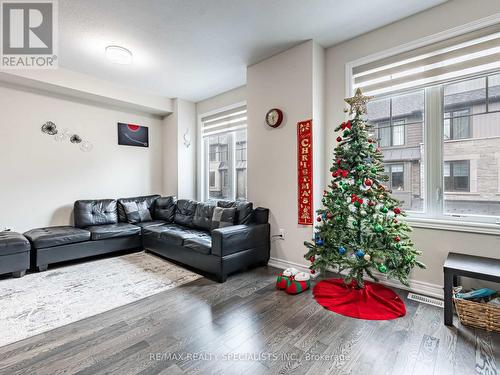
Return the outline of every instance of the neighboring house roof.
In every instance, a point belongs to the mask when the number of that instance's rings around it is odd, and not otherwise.
[[[399,117],[422,116],[422,108],[424,108],[424,96],[422,92],[412,94],[402,95],[393,99],[392,117]],[[478,89],[444,96],[445,106],[452,106],[456,108],[461,108],[484,102],[485,100],[485,89]],[[390,119],[390,105],[388,99],[380,99],[368,103],[368,120],[374,123],[384,121]],[[490,86],[488,94],[491,102],[496,102],[500,101],[500,85],[495,86]]]
[[[400,161],[405,161],[420,160],[421,157],[420,152],[420,147],[410,147],[408,148],[395,148],[383,149],[384,160],[385,162]]]

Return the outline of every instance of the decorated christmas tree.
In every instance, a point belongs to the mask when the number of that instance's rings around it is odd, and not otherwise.
[[[382,151],[377,146],[377,140],[372,137],[373,127],[362,118],[366,111],[366,104],[371,97],[364,96],[359,88],[354,96],[345,100],[350,106],[350,119],[337,127],[334,131],[340,131],[342,135],[338,137],[333,166],[331,167],[332,179],[328,191],[324,190],[323,208],[318,211],[315,238],[310,242],[304,242],[308,250],[305,256],[311,263],[312,272],[332,268],[342,273],[346,284],[356,281],[358,287],[362,288],[365,274],[374,280],[378,281],[372,271],[377,270],[389,277],[396,278],[404,285],[408,285],[408,275],[414,266],[425,268],[424,264],[418,261],[416,257],[422,253],[415,249],[409,235],[411,228],[404,220],[405,214],[399,201],[393,198],[390,190],[383,184],[389,179],[384,173],[383,156]]]

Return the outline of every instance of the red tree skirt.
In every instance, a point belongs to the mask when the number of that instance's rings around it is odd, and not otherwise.
[[[323,280],[317,283],[313,290],[314,297],[319,304],[330,310],[339,314],[359,319],[376,320],[389,320],[404,316],[406,312],[405,304],[395,292],[388,288],[380,284],[365,281],[365,288],[359,290],[355,286],[355,281],[348,285],[344,283],[343,278]]]

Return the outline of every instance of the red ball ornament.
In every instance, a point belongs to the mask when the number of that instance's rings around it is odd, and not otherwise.
[[[370,202],[369,200],[368,205],[371,207],[375,206],[375,202],[371,201]]]
[[[396,236],[394,239],[395,242],[399,242],[401,240],[399,236]]]
[[[309,260],[310,260],[311,263],[315,261],[315,257],[313,256],[311,256]]]
[[[373,143],[373,139],[369,138],[368,141],[368,143]]]
[[[341,163],[341,159],[337,159],[336,162],[339,166]]]
[[[357,201],[360,205],[363,204],[363,199],[362,198],[358,198]]]
[[[316,271],[313,269],[310,271],[311,274],[315,274]]]
[[[372,184],[372,180],[368,179],[365,179],[364,184],[367,186],[371,186]]]
[[[342,139],[339,135],[336,139],[337,142],[341,142],[342,140]]]
[[[331,212],[328,212],[326,216],[327,216],[328,219],[331,219],[333,216]]]
[[[395,208],[393,209],[395,210],[393,210],[395,214],[400,214],[401,213],[401,209],[397,207]]]
[[[318,216],[316,220],[317,222],[321,222],[321,220],[322,220],[320,216]]]
[[[344,177],[344,178],[348,176],[349,171],[348,170],[344,170],[340,173],[342,173],[342,177]]]
[[[394,223],[398,223],[398,220],[396,219],[393,220]]]

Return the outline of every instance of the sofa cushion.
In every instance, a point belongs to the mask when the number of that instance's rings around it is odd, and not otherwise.
[[[101,200],[79,200],[74,203],[74,216],[75,226],[79,228],[84,228],[93,225],[100,225],[117,223],[118,219],[117,214],[117,201],[113,199],[105,199]]]
[[[185,199],[181,199],[177,201],[176,210],[174,220],[175,223],[183,226],[192,227],[193,225],[193,220],[197,204],[197,202],[190,200]]]
[[[121,203],[123,207],[126,214],[127,220],[128,222],[133,224],[143,222],[152,221],[151,213],[150,212],[145,201],[137,202],[123,202]]]
[[[159,195],[150,195],[146,196],[143,196],[127,198],[122,198],[118,199],[117,210],[118,208],[118,218],[120,222],[127,222],[127,217],[124,208],[122,204],[124,202],[145,202],[147,206],[151,213],[152,214],[154,206],[155,201],[161,196]]]
[[[236,211],[234,224],[239,225],[243,224],[246,225],[250,224],[252,220],[253,210],[253,203],[245,201],[218,201],[218,207],[227,208],[235,207]]]
[[[210,235],[205,232],[201,232],[195,237],[189,238],[184,240],[183,247],[185,247],[200,253],[207,255],[211,253],[212,240]]]
[[[173,196],[166,197],[161,197],[156,200],[154,205],[153,216],[154,220],[163,220],[167,222],[172,223],[174,220],[176,209],[176,203],[177,199]]]
[[[141,234],[141,228],[137,226],[131,224],[125,223],[115,223],[117,224],[101,225],[95,226],[91,226],[87,228],[91,235],[91,240],[101,240],[110,238],[125,237]]]
[[[211,228],[212,218],[215,205],[208,203],[201,203],[199,202],[196,207],[195,213],[193,219],[193,226],[200,229],[205,230],[210,230]]]
[[[226,208],[216,207],[214,210],[212,219],[211,230],[230,226],[234,226],[234,219],[236,212],[236,207],[230,208]]]
[[[141,228],[145,228],[154,226],[158,226],[167,224],[167,222],[162,220],[152,220],[154,221],[149,221],[137,223],[133,224]]]
[[[203,232],[198,230],[188,228],[175,224],[166,224],[168,225],[148,227],[144,228],[144,234],[147,236],[152,236],[163,241],[167,245],[173,245],[182,246],[184,241],[190,238],[199,236]]]
[[[8,231],[2,231],[0,234],[0,256],[7,255],[15,254],[30,251],[31,247],[29,241],[21,234],[16,232]]]
[[[35,248],[39,249],[81,242],[90,240],[90,231],[69,226],[57,226],[53,227],[41,228],[33,229],[24,233],[24,236],[29,239]]]

